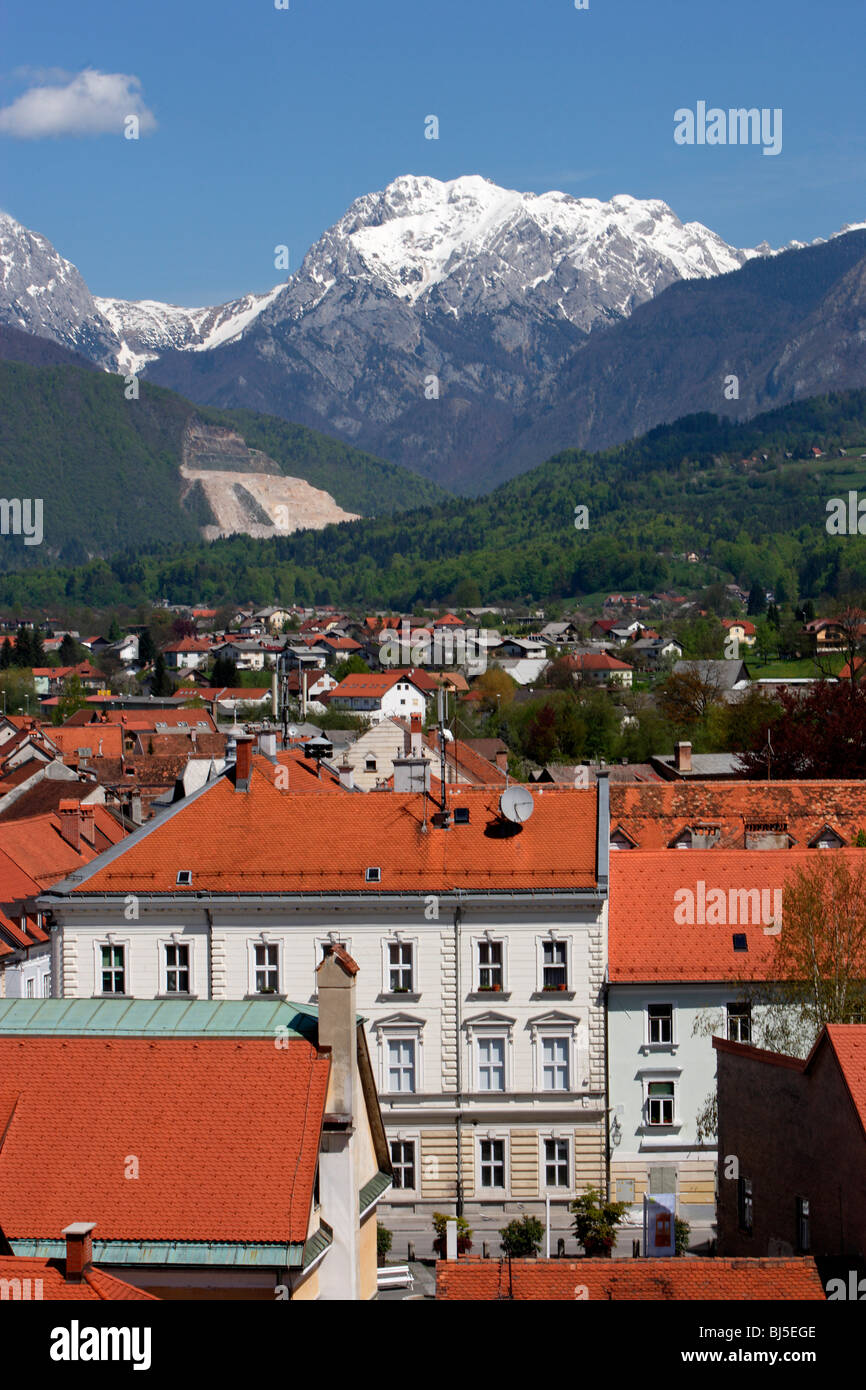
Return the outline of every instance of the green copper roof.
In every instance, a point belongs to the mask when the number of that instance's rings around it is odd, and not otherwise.
[[[269,999],[215,1001],[211,1000],[105,999],[70,998],[66,999],[0,999],[0,1035],[25,1034],[68,1036],[189,1037],[286,1037],[316,1041],[319,1013],[314,1006]]]
[[[221,1267],[298,1268],[310,1262],[304,1255],[319,1233],[304,1245],[297,1243],[247,1243],[98,1240],[93,1240],[93,1262],[97,1265],[168,1265]],[[59,1240],[15,1239],[9,1241],[15,1255],[42,1258],[63,1258],[67,1252],[65,1242]],[[321,1249],[330,1244],[330,1238],[325,1235]]]
[[[376,1202],[381,1195],[391,1187],[393,1180],[391,1174],[380,1171],[361,1188],[359,1196],[359,1208],[361,1216]]]

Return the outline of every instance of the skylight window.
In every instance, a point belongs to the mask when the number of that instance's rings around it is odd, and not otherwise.
[[[178,886],[191,886],[193,879],[192,870],[178,870],[176,882]]]
[[[735,952],[744,952],[748,950],[748,945],[746,933],[733,933],[733,948]]]
[[[368,867],[365,871],[365,880],[368,882],[375,882],[377,883],[381,881],[381,867]]]

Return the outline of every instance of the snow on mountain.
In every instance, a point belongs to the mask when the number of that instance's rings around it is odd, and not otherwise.
[[[620,316],[676,279],[716,275],[738,268],[757,251],[735,249],[698,222],[683,224],[664,202],[619,195],[608,202],[551,192],[539,195],[506,190],[477,175],[447,181],[404,175],[382,191],[359,198],[309,252],[271,316],[302,317],[348,280],[367,283],[422,312],[434,306],[458,318],[465,312],[491,312],[506,302],[524,301],[531,311],[559,316],[586,332],[598,317]]]
[[[119,344],[116,357],[118,368],[126,373],[138,373],[148,361],[152,361],[168,350],[207,351],[240,336],[259,313],[285,288],[281,283],[269,292],[248,295],[219,307],[185,308],[151,300],[133,301],[96,297],[95,304],[110,326]]]

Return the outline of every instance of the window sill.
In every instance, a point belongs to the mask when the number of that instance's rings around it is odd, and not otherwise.
[[[153,996],[157,999],[164,1000],[182,999],[180,1000],[198,1000],[199,995],[188,992],[175,991],[168,993],[163,993]]]
[[[535,1001],[556,999],[557,998],[564,1000],[573,1000],[576,996],[576,991],[567,989],[563,990],[554,989],[550,990],[544,989],[532,993],[530,998]]]
[[[244,995],[243,998],[245,1001],[258,1000],[281,1002],[286,1002],[288,997],[284,994],[275,992],[269,993],[252,992]]]
[[[644,1054],[662,1052],[676,1053],[679,1048],[679,1042],[644,1042],[639,1050]]]
[[[420,993],[416,993],[407,991],[383,991],[377,997],[377,1002],[388,1003],[395,1003],[399,1002],[408,1003],[416,1003],[420,1001],[421,997]]]
[[[493,1000],[508,1001],[511,997],[511,991],[483,990],[476,990],[466,994],[467,1001],[472,1002],[487,1002]]]
[[[95,999],[128,999],[134,997],[127,992],[109,992],[105,993],[97,992],[90,996]]]

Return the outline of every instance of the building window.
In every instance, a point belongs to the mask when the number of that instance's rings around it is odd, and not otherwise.
[[[544,1038],[542,1042],[542,1086],[545,1091],[567,1091],[569,1087],[569,1040],[565,1038]]]
[[[502,989],[503,981],[503,950],[501,942],[492,942],[482,939],[478,944],[479,990],[486,990]]]
[[[494,1038],[486,1037],[479,1037],[477,1042],[478,1056],[478,1089],[485,1092],[496,1091],[500,1092],[505,1090],[505,1039],[501,1037]]]
[[[397,941],[388,943],[388,988],[390,992],[412,992],[413,986],[413,946],[409,943]]]
[[[480,1185],[482,1189],[499,1188],[505,1188],[505,1140],[480,1140]]]
[[[125,994],[125,979],[124,946],[101,946],[102,994]]]
[[[648,1043],[653,1044],[672,1044],[672,1004],[651,1004],[647,1006],[648,1026]]]
[[[50,974],[46,973],[43,977],[42,986],[43,984],[42,992],[44,997],[50,997],[51,991],[51,983]]]
[[[388,1091],[395,1093],[414,1093],[416,1088],[416,1045],[413,1039],[390,1039],[387,1044],[388,1072]]]
[[[34,997],[35,991],[35,982],[33,976],[27,978],[26,983],[26,997],[30,998]]]
[[[727,1034],[728,1040],[741,1043],[751,1043],[751,1008],[748,1003],[736,1002],[730,1002],[726,1005],[727,1019]]]
[[[808,1254],[810,1250],[810,1207],[809,1200],[799,1196],[796,1200],[797,1234],[797,1248],[799,1254]]]
[[[414,1189],[416,1185],[415,1176],[416,1163],[415,1158],[415,1141],[390,1141],[390,1151],[393,1174],[393,1189],[398,1190]]]
[[[278,948],[276,944],[264,943],[256,943],[254,948],[255,968],[255,993],[277,993],[279,981],[278,958]]]
[[[648,1124],[655,1126],[668,1126],[674,1124],[674,1106],[675,1086],[673,1082],[662,1081],[648,1082]]]
[[[751,1234],[753,1229],[753,1203],[752,1180],[741,1176],[738,1181],[738,1221],[739,1229],[745,1233]]]
[[[166,968],[166,993],[189,993],[189,945],[170,944],[165,946]]]
[[[544,990],[553,990],[564,989],[567,985],[568,980],[567,967],[567,943],[562,941],[550,940],[543,942],[543,962],[542,969]]]
[[[373,773],[377,771],[377,759],[369,755],[365,761],[365,771],[369,773]]]
[[[545,1186],[549,1188],[553,1187],[566,1188],[570,1187],[569,1178],[569,1144],[567,1139],[545,1139],[544,1144]]]

